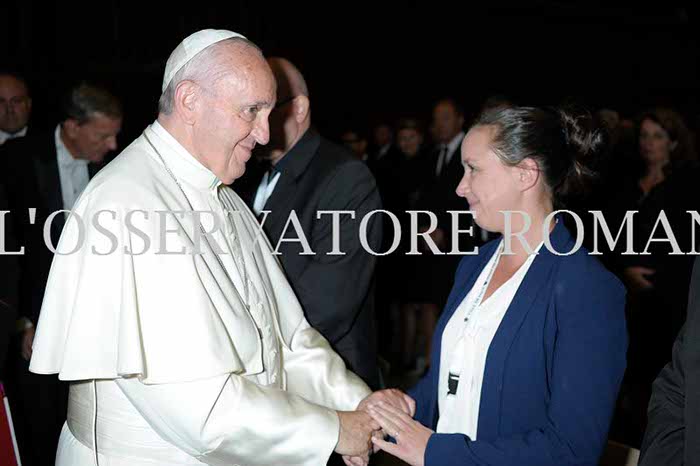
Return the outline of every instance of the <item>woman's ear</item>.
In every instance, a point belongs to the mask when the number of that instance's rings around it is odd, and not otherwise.
[[[537,162],[533,159],[528,157],[522,160],[516,168],[517,172],[517,177],[516,181],[520,189],[524,191],[535,186],[539,179],[540,171]]]

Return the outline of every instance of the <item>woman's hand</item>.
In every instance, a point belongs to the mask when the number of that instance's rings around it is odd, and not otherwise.
[[[387,404],[381,402],[369,409],[371,417],[396,440],[396,445],[381,439],[373,437],[372,442],[379,448],[413,466],[423,466],[425,453],[429,438],[434,432],[419,423],[403,412]]]

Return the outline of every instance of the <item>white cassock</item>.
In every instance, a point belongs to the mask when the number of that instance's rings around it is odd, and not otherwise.
[[[339,439],[339,422],[335,410],[353,410],[370,391],[358,377],[348,371],[324,338],[306,322],[301,308],[254,216],[232,190],[225,186],[156,122],[93,179],[73,208],[84,224],[82,247],[73,254],[54,256],[33,348],[30,371],[43,374],[59,373],[60,379],[71,381],[68,419],[61,435],[57,460],[59,466],[94,465],[93,444],[96,440],[99,464],[112,466],[201,465],[324,465]],[[226,220],[210,240],[200,239],[193,210],[213,212]],[[82,236],[74,216],[64,229],[58,248],[59,252],[71,252]],[[212,214],[200,214],[205,231],[212,231]],[[187,215],[159,214],[154,212],[185,211]],[[190,254],[197,243],[201,254]],[[169,254],[185,248],[188,254]]]

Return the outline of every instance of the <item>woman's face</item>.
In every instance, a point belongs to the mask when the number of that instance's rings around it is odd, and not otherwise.
[[[521,195],[516,178],[519,172],[518,168],[503,164],[491,147],[491,142],[496,129],[491,126],[476,126],[471,129],[463,141],[461,148],[461,156],[464,167],[464,174],[456,190],[457,194],[467,200],[470,209],[473,213],[475,221],[479,227],[492,232],[504,232],[504,216],[500,211],[512,211],[519,210]],[[514,219],[520,214],[513,214]]]
[[[402,153],[410,157],[415,156],[418,152],[423,140],[422,136],[416,129],[410,128],[404,128],[399,131],[397,135],[397,145]]]
[[[640,153],[647,164],[666,164],[670,159],[670,155],[677,143],[672,141],[667,131],[659,124],[649,119],[646,119],[641,122],[639,137],[639,143]]]

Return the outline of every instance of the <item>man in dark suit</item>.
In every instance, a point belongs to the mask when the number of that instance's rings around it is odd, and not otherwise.
[[[270,170],[257,171],[249,162],[247,177],[234,183],[233,187],[262,219],[264,230],[276,250],[281,253],[280,260],[310,324],[322,333],[351,369],[376,390],[379,384],[374,323],[374,279],[375,257],[364,249],[360,240],[360,222],[367,213],[382,208],[375,181],[367,167],[347,150],[326,140],[311,128],[311,118],[307,86],[301,73],[288,60],[273,58],[268,60],[278,83],[276,106],[270,116],[270,143],[265,146],[263,156]],[[381,215],[375,215],[368,221],[366,231],[367,245],[378,253],[381,241]],[[354,212],[354,220],[348,215],[341,215],[336,228],[330,214],[318,214],[328,210]],[[315,255],[304,255],[304,246],[299,240],[302,234]],[[328,254],[334,251],[334,234],[339,236],[339,249],[343,255]],[[297,231],[290,218],[297,217],[302,231]]]
[[[18,429],[23,462],[30,465],[53,464],[60,430],[65,418],[67,391],[55,376],[38,375],[28,372],[28,364],[31,357],[33,339],[53,254],[49,246],[55,249],[67,216],[61,211],[51,218],[52,213],[64,210],[70,211],[84,188],[100,168],[107,153],[116,149],[116,138],[121,128],[122,108],[118,100],[106,90],[83,82],[71,89],[64,98],[64,119],[50,132],[33,132],[25,137],[8,141],[0,150],[0,173],[7,187],[8,200],[13,219],[17,225],[18,239],[26,252],[20,261],[20,312],[23,317],[24,327],[19,350],[21,357],[15,355],[17,392],[11,399],[16,405],[12,409],[23,423]],[[43,225],[50,220],[50,245],[44,240]],[[37,209],[34,221],[30,221],[28,209]]]
[[[654,466],[658,465],[671,466],[700,466],[700,388],[700,259],[696,258],[691,279],[686,321],[674,344],[671,362],[661,371],[653,385],[653,390],[648,410],[648,423],[641,449],[639,466]]]
[[[453,99],[445,99],[436,103],[433,109],[432,128],[435,141],[433,170],[431,174],[436,183],[441,189],[440,194],[447,207],[455,205],[463,206],[455,190],[464,172],[461,160],[461,144],[465,134],[463,129],[465,121],[464,114],[459,105]]]
[[[452,239],[452,228],[453,218],[449,211],[467,211],[469,207],[468,203],[456,194],[456,188],[464,174],[461,156],[461,143],[465,136],[464,127],[465,121],[463,109],[452,99],[444,99],[437,102],[433,108],[431,130],[435,145],[429,157],[430,163],[425,163],[430,171],[425,174],[425,187],[421,196],[416,205],[416,209],[430,211],[437,217],[437,228],[429,235],[435,245],[444,255],[438,255],[431,260],[433,280],[432,294],[435,298],[435,303],[441,310],[451,289],[453,279],[460,255],[446,255],[456,247],[463,252],[471,251],[479,243],[479,228],[467,214],[459,216],[458,229],[463,230],[473,227],[473,235],[464,234]],[[425,232],[430,226],[427,215],[418,215],[419,229]]]

